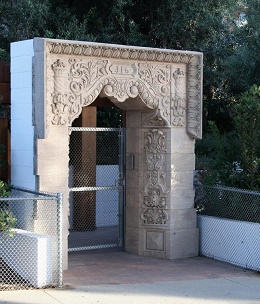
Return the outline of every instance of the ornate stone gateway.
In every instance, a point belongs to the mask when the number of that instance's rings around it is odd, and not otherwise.
[[[62,191],[66,205],[64,211],[64,256],[66,256],[68,203],[68,154],[69,128],[74,120],[80,115],[82,108],[92,104],[98,96],[109,98],[115,105],[126,111],[126,205],[125,250],[135,254],[171,259],[196,256],[198,252],[198,232],[196,226],[196,214],[193,204],[194,193],[193,186],[193,173],[195,161],[194,148],[195,139],[201,138],[202,102],[202,53],[148,48],[35,38],[33,42],[34,103],[35,147],[34,151],[36,186],[40,191]]]

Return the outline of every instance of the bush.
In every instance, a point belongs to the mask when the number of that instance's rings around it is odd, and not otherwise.
[[[201,142],[196,142],[196,169],[201,171],[201,177],[204,184],[211,185],[222,185],[231,187],[260,191],[260,87],[254,85],[248,91],[241,95],[240,99],[235,102],[233,106],[232,113],[234,124],[234,131],[222,134],[219,131],[214,121],[209,121],[209,133],[205,135]]]
[[[5,201],[1,201],[1,197],[0,200],[0,235],[4,235],[5,237],[12,236],[13,236],[14,232],[12,230],[16,225],[17,220],[16,219],[14,215],[9,209],[8,203]],[[8,197],[10,193],[10,188],[7,184],[2,181],[0,181],[0,196],[3,197]]]

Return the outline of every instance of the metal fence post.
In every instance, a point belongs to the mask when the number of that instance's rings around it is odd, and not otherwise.
[[[57,193],[57,224],[58,244],[58,262],[57,276],[58,274],[57,282],[57,286],[58,288],[62,288],[63,286],[63,249],[62,251],[63,246],[62,233],[63,227],[62,222],[63,218],[62,214],[63,204],[63,197],[62,193]]]

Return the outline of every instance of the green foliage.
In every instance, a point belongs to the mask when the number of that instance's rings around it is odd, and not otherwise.
[[[102,107],[97,109],[97,127],[102,127],[117,128],[122,126],[122,111],[119,109],[115,107]]]
[[[16,226],[17,219],[16,221],[16,219],[12,212],[11,212],[7,210],[0,209],[0,235],[4,235],[6,237],[12,236],[14,235],[14,231],[11,230]]]
[[[6,183],[5,182],[0,180],[0,197],[8,197],[10,194],[10,186]],[[0,206],[1,208],[1,203]]]
[[[9,53],[5,50],[1,48],[0,49],[0,61],[10,61],[10,57]]]
[[[259,147],[260,135],[260,86],[254,85],[249,90],[242,94],[241,98],[239,100],[234,106],[234,114],[233,112],[235,129],[237,130],[238,136],[241,143],[240,151],[241,159],[241,168],[242,170],[239,183],[241,188],[242,185],[247,189],[260,189],[260,151]]]
[[[211,185],[221,184],[228,186],[235,186],[236,173],[238,168],[237,160],[239,156],[238,154],[239,148],[239,143],[237,134],[234,131],[223,134],[220,133],[214,121],[209,121],[209,133],[200,141],[196,142],[196,169],[201,171],[201,178],[204,184]]]
[[[209,132],[202,141],[196,143],[197,165],[197,169],[201,170],[204,183],[212,185],[218,184],[245,189],[256,190],[260,190],[260,87],[253,85],[250,90],[242,94],[239,100],[234,104],[232,113],[234,124],[234,131],[223,134],[220,133],[214,122],[209,122]]]
[[[246,23],[242,26],[235,27],[233,33],[236,42],[234,46],[233,51],[223,62],[223,66],[225,69],[224,76],[229,84],[231,91],[239,94],[249,89],[254,84],[260,85],[260,60],[259,56],[260,42],[260,0],[244,0],[244,9],[242,9],[246,14]]]
[[[161,1],[149,0],[113,0],[109,1],[81,0],[0,0],[0,58],[8,58],[10,42],[37,37],[44,37],[136,45],[184,50],[202,51],[204,55],[204,131],[208,129],[208,121],[214,121],[221,133],[233,130],[231,115],[232,105],[242,91],[248,90],[253,83],[259,84],[260,74],[259,58],[260,4],[259,0],[195,0],[165,0]],[[245,12],[247,23],[240,25],[237,21],[237,12]]]
[[[255,222],[260,223],[260,196],[253,193],[240,191],[233,191],[228,188],[223,187],[219,188],[213,187],[201,187],[200,192],[201,190],[200,209],[197,211],[201,214],[211,216],[215,216],[220,218],[224,218],[242,221]]]
[[[9,210],[8,209],[8,203],[5,201],[1,201],[1,198],[0,199],[0,235],[2,235],[5,237],[13,236],[15,234],[12,230],[16,225],[17,220],[16,219],[13,213]],[[7,197],[9,196],[10,192],[10,188],[5,182],[1,181],[0,182],[0,197]]]
[[[255,188],[259,188],[259,181],[256,177],[259,173],[258,133],[255,126],[257,120],[248,119],[242,121],[246,111],[251,115],[257,108],[249,109],[252,100],[258,100],[257,95],[244,95],[240,98],[241,93],[249,90],[253,84],[260,85],[260,61],[259,57],[260,41],[260,0],[165,0],[161,1],[149,0],[113,0],[109,1],[81,0],[0,0],[0,59],[8,60],[10,42],[26,39],[30,39],[36,36],[43,37],[136,45],[184,50],[202,51],[204,56],[203,113],[204,134],[208,132],[201,143],[197,143],[197,149],[199,153],[200,167],[206,168],[209,177],[218,182]],[[98,120],[99,125],[111,126],[111,120],[116,126],[120,120],[120,114],[110,109],[99,109]],[[238,23],[238,16],[241,12],[246,14],[246,22]],[[210,147],[205,147],[207,141]],[[242,100],[244,105],[240,105]]]

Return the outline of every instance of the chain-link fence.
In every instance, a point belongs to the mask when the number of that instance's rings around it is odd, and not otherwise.
[[[40,193],[20,188],[12,187],[9,197],[0,197],[0,291],[5,290],[26,289],[31,288],[58,287],[62,287],[62,194],[54,194]]]
[[[115,247],[120,245],[123,233],[121,229],[120,221],[123,220],[123,212],[121,207],[123,203],[123,186],[121,182],[124,178],[123,167],[124,155],[123,146],[124,130],[119,128],[94,128],[72,127],[70,138],[70,176],[69,180],[70,190],[70,214],[69,221],[70,225],[69,242],[69,251],[89,250],[93,249]]]
[[[195,203],[198,213],[198,226],[200,230],[200,254],[212,258],[250,269],[260,271],[260,193],[258,192],[237,189],[224,187],[212,187],[200,185],[196,187]]]

